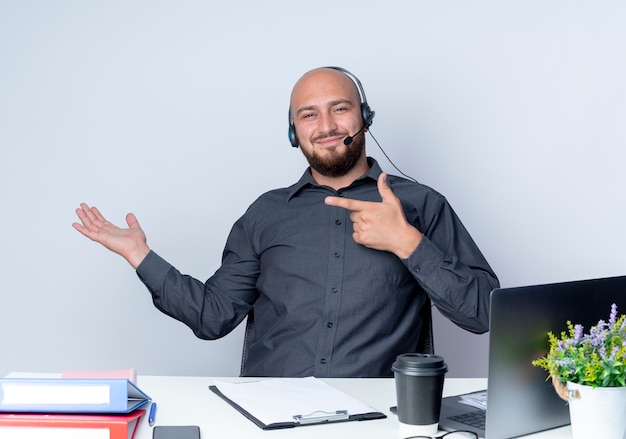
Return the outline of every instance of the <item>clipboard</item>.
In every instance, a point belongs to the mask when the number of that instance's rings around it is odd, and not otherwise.
[[[234,383],[217,382],[209,387],[212,392],[221,398],[263,430],[281,429],[340,422],[371,420],[387,418],[385,414],[313,377],[305,378],[278,378],[259,381]]]

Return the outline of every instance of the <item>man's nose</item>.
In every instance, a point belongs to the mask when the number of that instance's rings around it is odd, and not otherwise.
[[[320,133],[329,133],[334,132],[337,128],[336,122],[331,114],[322,113],[320,117],[320,123],[318,128]]]

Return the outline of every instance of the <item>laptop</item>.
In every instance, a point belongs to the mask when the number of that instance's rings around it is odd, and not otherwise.
[[[443,397],[439,428],[446,430],[467,430],[476,432],[483,439],[502,439],[516,437],[570,424],[568,405],[556,393],[544,370],[531,364],[532,360],[544,356],[548,350],[547,332],[551,331],[558,337],[562,331],[567,331],[566,321],[584,325],[585,333],[601,319],[608,321],[612,303],[617,303],[618,315],[626,314],[626,276],[519,287],[494,289],[490,298],[490,320],[487,411],[459,402],[461,396]],[[462,419],[468,418],[469,423],[474,415],[482,416],[484,425],[471,426]]]

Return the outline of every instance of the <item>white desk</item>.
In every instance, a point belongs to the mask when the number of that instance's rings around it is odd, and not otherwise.
[[[281,430],[263,431],[208,389],[213,383],[212,377],[139,376],[138,386],[157,403],[156,425],[200,425],[202,439],[225,438],[303,439],[312,438],[332,439],[336,438],[383,439],[395,439],[399,438],[397,417],[389,412],[389,407],[396,405],[394,379],[323,379],[329,384],[359,399],[386,414],[386,419],[378,420],[306,426]],[[450,378],[445,381],[444,396],[469,392],[485,388],[487,379],[460,379]],[[571,428],[568,426],[527,436],[524,438],[541,439],[571,439]],[[152,428],[148,426],[147,416],[141,420],[135,439],[152,439]],[[242,378],[218,378],[221,380],[242,381]]]

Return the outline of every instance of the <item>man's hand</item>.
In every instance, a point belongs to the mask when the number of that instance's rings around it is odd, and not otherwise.
[[[367,247],[391,252],[403,259],[408,258],[418,246],[422,238],[422,233],[407,222],[400,201],[395,195],[388,184],[386,173],[381,173],[377,183],[382,202],[370,202],[339,197],[326,197],[325,204],[344,208],[351,211],[350,218],[353,223],[353,237],[354,241]]]
[[[122,256],[136,269],[143,260],[150,250],[148,246],[145,234],[141,228],[134,214],[130,213],[126,216],[126,221],[129,227],[125,229],[118,227],[106,220],[96,207],[90,207],[82,202],[76,213],[82,223],[73,223],[72,226],[82,234],[92,240],[99,243],[108,249]]]

